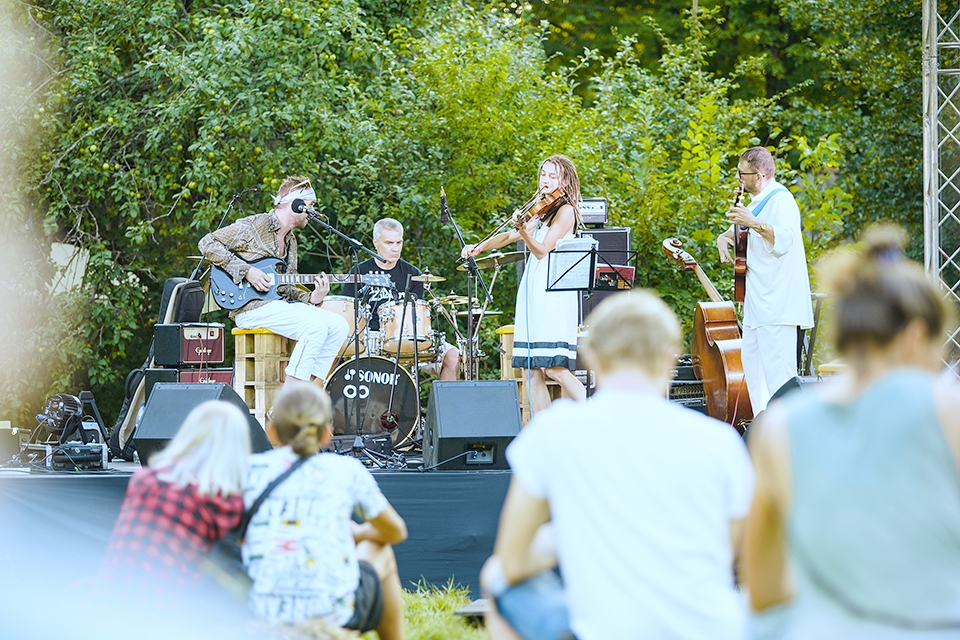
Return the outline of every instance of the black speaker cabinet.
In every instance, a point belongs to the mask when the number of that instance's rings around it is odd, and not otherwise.
[[[442,470],[509,469],[504,453],[506,447],[521,430],[521,419],[517,383],[512,380],[491,380],[487,381],[433,381],[429,399],[423,443],[423,459],[425,468],[437,467]]]
[[[795,389],[799,389],[802,391],[809,391],[812,386],[816,385],[819,381],[818,376],[794,376],[773,393],[770,399],[770,402],[780,398]]]
[[[178,431],[189,412],[204,401],[211,400],[221,400],[226,401],[238,407],[248,419],[252,448],[254,452],[262,452],[272,448],[260,424],[250,413],[249,408],[230,386],[223,384],[188,384],[156,382],[134,435],[134,442],[142,464],[146,466],[151,456],[165,446]]]
[[[616,265],[631,265],[630,228],[600,228],[598,229],[588,229],[581,231],[581,236],[595,238],[598,242],[597,266]],[[614,290],[595,290],[589,294],[583,291],[580,295],[580,311],[579,320],[582,325],[589,313],[607,297],[618,292]]]

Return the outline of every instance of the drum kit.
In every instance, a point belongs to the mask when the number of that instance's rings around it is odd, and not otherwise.
[[[437,296],[431,285],[447,279],[425,272],[410,279],[424,284],[425,300],[412,299],[381,303],[376,311],[379,322],[379,331],[370,329],[371,305],[363,298],[356,304],[352,297],[327,295],[321,307],[343,317],[349,326],[358,328],[359,336],[351,335],[343,345],[336,365],[325,385],[333,403],[334,436],[349,436],[382,441],[384,454],[388,450],[415,449],[422,438],[419,371],[421,363],[435,363],[445,352],[446,334],[434,328],[434,321],[442,319],[453,329],[461,355],[461,370],[467,357],[473,357],[476,364],[484,355],[478,348],[479,327],[484,317],[502,314],[455,292]],[[495,268],[491,289],[503,265],[524,258],[523,252],[493,253],[477,261],[479,268]],[[474,335],[467,337],[460,326],[469,314]],[[359,308],[359,318],[355,318],[355,308]]]

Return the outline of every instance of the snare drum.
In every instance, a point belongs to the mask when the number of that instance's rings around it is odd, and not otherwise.
[[[342,317],[347,323],[350,335],[341,350],[352,356],[353,331],[355,326],[354,317],[354,298],[347,296],[338,296],[326,295],[320,306],[324,310],[334,313]],[[363,353],[365,349],[365,331],[368,319],[370,314],[366,305],[360,304],[360,317],[358,326],[360,333],[359,352]]]
[[[400,328],[401,317],[404,313],[403,305],[399,302],[382,304],[378,311],[382,337],[382,351],[387,354],[397,355],[399,345],[400,355],[412,355],[414,351],[414,326],[417,340],[416,351],[421,352],[429,352],[433,346],[433,334],[431,323],[430,306],[425,300],[417,300],[413,303],[407,303],[403,329]]]

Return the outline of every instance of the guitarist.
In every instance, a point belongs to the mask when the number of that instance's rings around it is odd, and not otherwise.
[[[743,307],[743,341],[741,355],[744,375],[755,416],[766,407],[770,397],[784,384],[797,375],[798,365],[797,355],[800,330],[813,327],[810,289],[799,210],[796,201],[788,189],[776,181],[774,157],[765,147],[753,147],[741,155],[738,165],[738,177],[751,199],[749,206],[734,205],[724,214],[733,225],[716,239],[721,262],[732,263],[731,252],[738,226],[747,228],[746,285]]]
[[[316,195],[307,177],[291,176],[283,181],[274,199],[274,208],[268,212],[249,216],[205,236],[197,245],[205,258],[228,273],[238,285],[244,278],[258,292],[269,292],[271,283],[267,274],[248,263],[266,257],[283,258],[288,273],[297,273],[297,240],[292,230],[305,228],[308,221],[308,213],[297,213],[292,210],[293,200],[302,199],[310,208],[316,203]],[[277,288],[283,300],[253,300],[229,314],[239,329],[265,328],[277,334],[297,341],[285,372],[287,380],[296,380],[324,382],[342,345],[350,332],[346,322],[340,315],[318,308],[329,291],[330,283],[324,274],[315,279],[315,290],[306,293],[289,284]]]

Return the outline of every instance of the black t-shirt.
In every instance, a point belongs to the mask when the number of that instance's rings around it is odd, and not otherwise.
[[[389,275],[395,287],[394,289],[369,286],[364,293],[361,284],[362,300],[370,305],[372,315],[369,325],[370,330],[376,331],[380,329],[378,313],[379,306],[385,302],[394,302],[399,301],[406,286],[407,277],[421,275],[421,271],[409,263],[400,258],[392,270],[384,270],[377,265],[373,257],[359,264],[359,270],[360,274],[377,273],[385,273]],[[410,286],[410,291],[417,299],[422,299],[424,294],[424,282],[411,281]],[[343,286],[342,293],[346,296],[355,296],[356,286],[348,283]],[[356,272],[352,267],[350,273]]]

